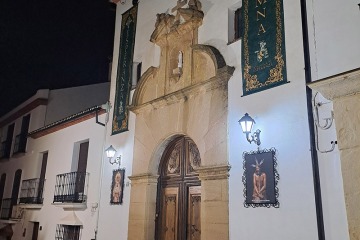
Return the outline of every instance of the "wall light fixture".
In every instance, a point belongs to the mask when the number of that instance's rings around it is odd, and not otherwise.
[[[114,157],[116,153],[116,150],[115,149],[111,144],[110,147],[108,147],[105,151],[106,154],[109,160],[109,163],[113,165],[114,164],[118,164],[120,169],[121,161],[121,155],[117,156],[119,157],[114,158]]]
[[[242,130],[244,134],[245,132],[247,141],[251,144],[253,142],[259,146],[261,143],[260,139],[260,135],[261,131],[258,129],[251,135],[250,136],[252,128],[255,123],[254,119],[250,117],[248,113],[244,113],[246,114],[238,121],[242,129]],[[251,140],[250,138],[251,136]]]

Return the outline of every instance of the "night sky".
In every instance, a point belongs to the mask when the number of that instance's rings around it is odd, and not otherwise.
[[[36,93],[37,89],[46,88],[54,89],[84,85],[108,81],[109,62],[112,58],[115,18],[115,5],[106,0],[62,0],[58,1],[50,0],[0,0],[0,116],[9,111]]]

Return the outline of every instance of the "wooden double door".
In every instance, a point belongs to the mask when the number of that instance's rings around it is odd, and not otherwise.
[[[185,137],[181,137],[174,140],[165,151],[161,161],[159,170],[160,178],[158,188],[157,213],[156,224],[157,225],[155,240],[201,240],[201,220],[200,216],[201,204],[201,187],[196,168],[200,166],[201,161],[199,152],[195,144],[190,138]]]

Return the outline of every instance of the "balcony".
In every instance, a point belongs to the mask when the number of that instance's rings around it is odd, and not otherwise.
[[[86,204],[87,197],[88,183],[89,173],[83,172],[69,172],[71,173],[60,174],[56,176],[56,183],[54,196],[53,203],[75,203]]]
[[[12,198],[4,198],[2,201],[1,210],[0,219],[7,220],[11,218],[12,210],[13,206],[12,202]]]
[[[35,178],[33,179],[23,180],[22,182],[20,195],[19,204],[42,204],[43,202],[43,196],[45,179]]]
[[[25,153],[26,148],[27,138],[26,134],[20,133],[22,134],[18,134],[15,138],[14,144],[14,148],[13,150],[14,154],[19,153]]]

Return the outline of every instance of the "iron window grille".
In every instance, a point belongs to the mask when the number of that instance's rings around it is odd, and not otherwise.
[[[78,240],[80,239],[81,231],[81,226],[65,225],[58,224],[56,228],[56,233],[55,240]]]
[[[20,195],[19,203],[22,204],[42,204],[43,202],[43,196],[45,179],[35,178],[33,179],[23,180]]]
[[[2,219],[6,220],[10,219],[12,211],[13,204],[12,203],[12,198],[4,198],[2,201],[2,206],[1,210],[0,219]]]

